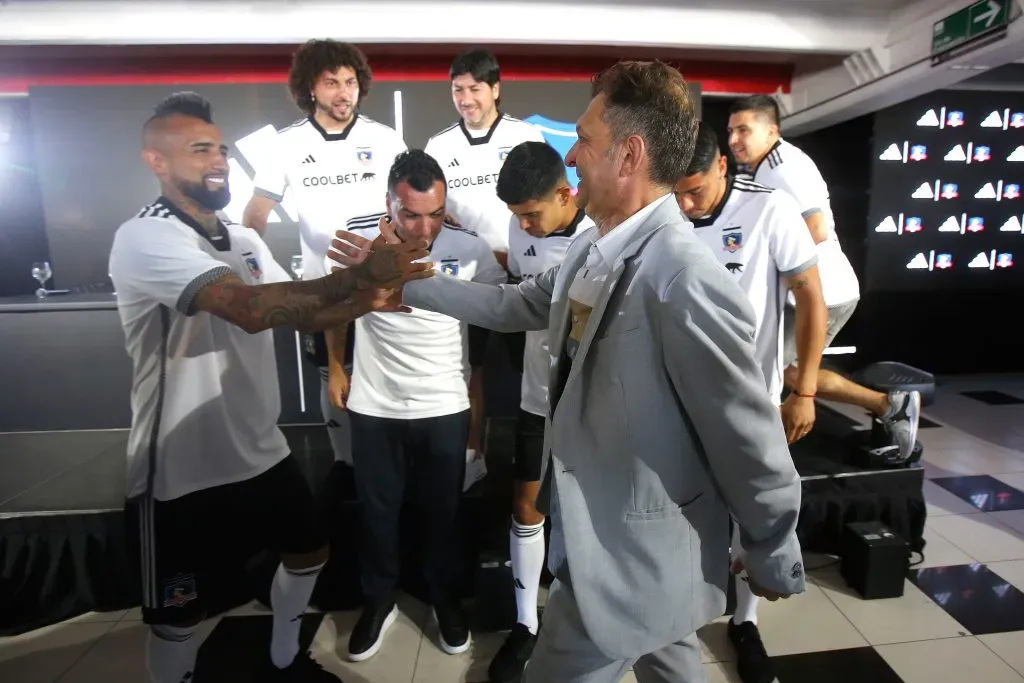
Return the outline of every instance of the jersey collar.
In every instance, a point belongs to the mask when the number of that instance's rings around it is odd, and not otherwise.
[[[353,117],[351,122],[340,132],[332,133],[325,130],[316,120],[314,116],[309,116],[308,119],[313,127],[321,134],[325,141],[337,141],[346,140],[349,134],[361,115],[356,113]]]
[[[779,147],[783,141],[781,137],[780,137],[765,154],[757,165],[753,167],[751,171],[751,175],[756,178],[757,173],[762,165]]]
[[[690,219],[695,228],[701,228],[711,226],[717,221],[729,200],[733,187],[734,176],[730,174],[726,177],[727,182],[726,187],[721,200],[709,216],[699,219]]]
[[[578,209],[572,222],[566,227],[560,230],[551,233],[545,236],[548,237],[570,237],[575,234],[580,224],[586,216],[584,209]]]
[[[468,142],[471,146],[488,144],[498,125],[502,120],[504,115],[499,109],[497,118],[484,136],[474,137],[466,127],[464,119],[460,119],[458,125],[465,136]]]
[[[178,208],[172,201],[161,195],[156,202],[164,207],[179,220],[190,227],[219,251],[226,252],[231,250],[230,235],[225,225],[217,218],[217,234],[211,235],[196,221],[190,216]]]

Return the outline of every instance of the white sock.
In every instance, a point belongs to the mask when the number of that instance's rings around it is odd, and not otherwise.
[[[271,647],[271,659],[276,667],[283,669],[291,665],[299,651],[299,634],[302,616],[305,612],[314,589],[318,575],[324,564],[301,570],[289,570],[282,564],[278,569],[273,580],[270,597],[273,610],[273,623]]]
[[[746,622],[750,622],[757,626],[758,621],[757,616],[757,609],[760,599],[759,597],[753,594],[748,583],[737,576],[735,580],[737,602],[735,612],[733,616],[733,623],[738,625]]]
[[[185,683],[191,679],[194,671],[199,642],[195,635],[199,625],[184,627],[158,625],[151,627],[146,646],[146,661],[150,679],[154,683]]]
[[[533,525],[521,525],[514,518],[510,535],[510,550],[518,617],[517,622],[528,627],[531,633],[536,634],[539,623],[537,609],[540,576],[543,569],[545,551],[544,536],[544,523]]]

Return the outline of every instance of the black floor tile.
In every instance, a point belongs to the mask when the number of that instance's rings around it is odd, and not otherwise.
[[[983,564],[972,564],[921,569],[911,571],[909,578],[921,590],[974,635],[980,635],[1024,630],[1024,594]]]
[[[1024,509],[1024,493],[1017,489],[993,477],[985,475],[935,478],[933,482],[984,512],[991,512]]]
[[[850,649],[772,657],[779,683],[863,683],[867,681],[873,683],[903,683],[901,679],[872,647]]]
[[[231,616],[222,618],[199,650],[194,683],[250,683],[257,679],[255,675],[264,659],[268,656],[273,620],[271,615]],[[308,650],[324,617],[322,613],[304,615],[300,631],[300,652]]]
[[[1024,399],[1013,396],[997,390],[979,390],[977,391],[966,391],[961,393],[965,396],[984,403],[988,405],[1013,405],[1024,404]]]
[[[922,416],[919,419],[919,428],[924,429],[940,428],[944,426],[942,425]]]

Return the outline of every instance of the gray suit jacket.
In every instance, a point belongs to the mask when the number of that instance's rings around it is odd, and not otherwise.
[[[624,249],[597,302],[563,387],[561,361],[569,327],[568,289],[596,237],[594,229],[576,238],[560,267],[514,286],[486,286],[439,276],[405,286],[406,304],[442,312],[470,323],[500,331],[549,329],[552,366],[545,452],[545,483],[537,507],[546,510],[552,490],[557,497],[570,578],[588,634],[601,651],[616,659],[639,657],[686,637],[724,612],[730,544],[729,514],[739,523],[749,574],[764,588],[792,594],[805,589],[800,547],[795,533],[800,503],[800,483],[788,449],[778,409],[768,397],[765,379],[755,358],[753,312],[742,291],[694,232],[673,201],[666,201],[650,215]]]

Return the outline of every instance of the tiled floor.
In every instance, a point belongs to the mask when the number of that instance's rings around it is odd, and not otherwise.
[[[775,660],[780,683],[820,682],[927,683],[938,681],[981,683],[1024,682],[1024,406],[1005,397],[1024,398],[1024,377],[946,380],[941,383],[936,403],[924,410],[934,426],[920,432],[928,481],[925,485],[928,513],[924,561],[910,572],[901,598],[865,601],[845,585],[835,564],[813,572],[806,592],[787,601],[762,605],[760,625],[768,652]],[[0,681],[16,683],[144,683],[143,648],[146,631],[134,610],[123,613],[89,615],[16,638],[0,639]],[[440,651],[426,605],[407,597],[399,604],[403,615],[387,637],[383,653],[365,664],[349,665],[342,658],[356,613],[309,614],[304,629],[317,659],[349,683],[433,683],[486,681],[487,663],[502,641],[503,634],[477,634],[471,651],[451,658]],[[270,629],[270,616],[259,606],[248,606],[205,626],[198,683],[243,681]],[[723,618],[700,631],[709,682],[738,681]],[[855,420],[864,417],[855,410],[838,408]],[[808,557],[807,565],[825,564]]]

